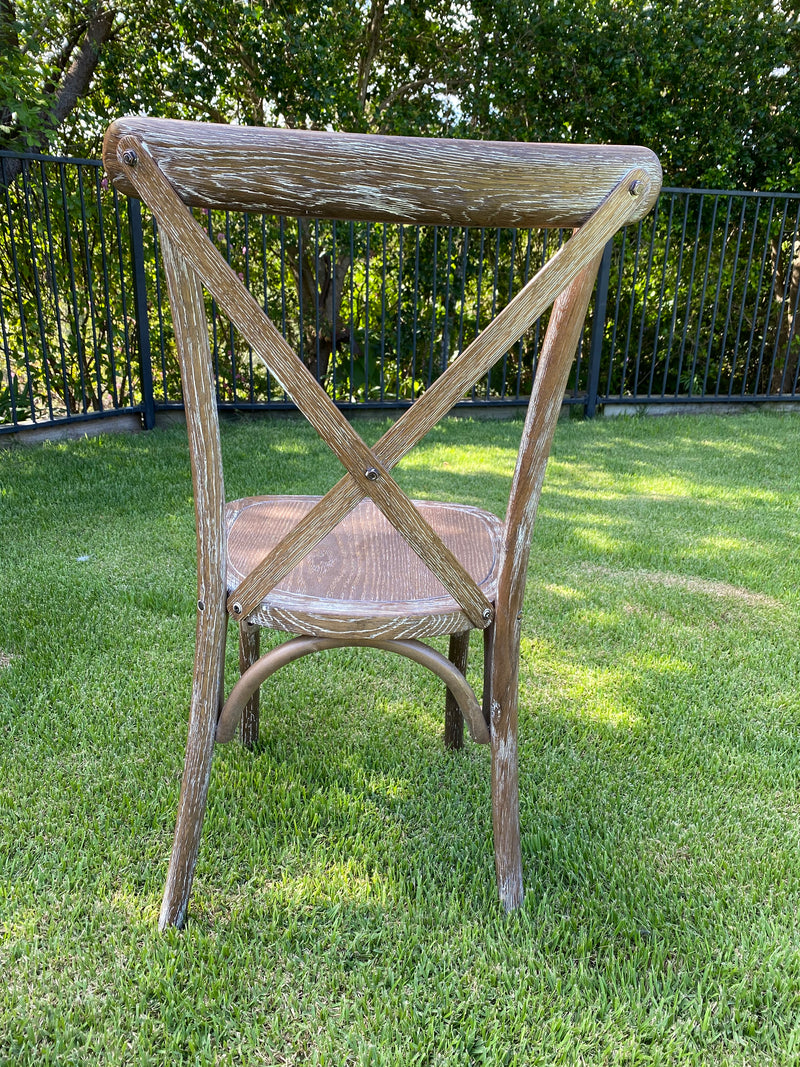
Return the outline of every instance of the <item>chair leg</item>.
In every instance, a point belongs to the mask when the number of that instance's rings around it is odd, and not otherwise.
[[[224,659],[227,617],[223,603],[215,607],[209,604],[198,615],[195,660],[186,754],[173,846],[159,920],[160,931],[169,926],[183,927],[185,920],[204,819],[218,716],[222,704]]]
[[[522,871],[520,831],[518,769],[518,685],[519,623],[513,624],[509,634],[507,620],[499,620],[494,643],[491,683],[491,704],[492,800],[495,863],[499,896],[506,912],[521,906],[524,897]]]
[[[239,667],[242,674],[254,663],[258,660],[260,652],[260,627],[248,623],[244,621],[239,624]],[[252,696],[244,707],[241,722],[241,739],[244,746],[249,749],[257,743],[259,736],[260,689],[256,689]]]
[[[464,743],[464,719],[456,700],[448,688],[446,692],[445,712],[444,745],[449,750],[457,750],[462,748]],[[468,658],[470,631],[468,630],[462,633],[450,635],[448,655],[449,660],[462,674],[466,674]]]

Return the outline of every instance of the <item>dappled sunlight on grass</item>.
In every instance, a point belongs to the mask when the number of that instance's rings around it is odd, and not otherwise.
[[[136,892],[128,885],[115,889],[109,897],[98,897],[97,907],[104,910],[108,908],[116,917],[130,927],[147,927],[151,925],[158,914],[161,902],[161,894]]]
[[[593,522],[589,520],[573,530],[572,536],[574,541],[589,551],[601,554],[611,553],[620,549],[621,543],[619,536],[613,536],[610,531],[615,529],[614,523],[607,519],[596,518]]]
[[[715,552],[739,552],[743,550],[758,551],[760,545],[755,541],[742,537],[736,537],[729,534],[711,534],[696,539],[695,543],[698,548],[705,548]]]
[[[635,593],[643,585],[661,586],[665,588],[676,588],[691,594],[699,594],[716,598],[727,598],[747,605],[771,609],[780,609],[781,605],[780,601],[773,597],[724,582],[661,571],[650,571],[643,569],[614,569],[586,562],[580,565],[578,572],[589,578],[597,578],[606,582],[618,583]],[[749,542],[741,541],[725,545],[714,546],[734,550]],[[577,590],[573,590],[573,595],[577,596]],[[707,539],[711,544],[714,539]]]
[[[389,895],[390,883],[386,876],[377,871],[366,873],[359,864],[351,860],[344,860],[337,863],[323,863],[315,870],[305,870],[295,875],[284,874],[281,878],[264,880],[262,892],[284,903],[304,908],[333,904],[343,906],[374,901],[385,903]]]
[[[407,454],[397,466],[401,470],[439,468],[449,469],[458,474],[470,474],[488,472],[495,476],[506,474],[510,477],[513,473],[516,460],[516,449],[510,445],[506,447],[483,447],[479,444],[467,445],[455,447],[433,446],[422,450],[416,449]]]
[[[562,600],[575,601],[583,598],[584,594],[580,588],[563,584],[558,584],[550,582],[543,582],[540,587],[549,594]]]
[[[749,417],[560,423],[545,484],[524,603],[520,701],[522,841],[526,898],[522,911],[506,917],[496,898],[491,840],[490,751],[469,741],[458,754],[442,750],[444,690],[437,678],[406,660],[365,650],[337,650],[278,671],[261,690],[262,735],[252,752],[235,743],[217,750],[187,929],[159,936],[156,926],[181,780],[194,628],[193,521],[185,429],[10,450],[0,469],[0,538],[6,563],[0,577],[0,872],[0,1063],[36,1067],[65,1063],[328,1064],[630,1064],[744,1067],[791,1063],[799,1046],[800,659],[799,418]],[[502,513],[522,423],[477,424],[461,418],[436,428],[406,463],[402,483],[417,496],[446,496]],[[342,471],[312,431],[294,420],[237,420],[222,425],[228,494],[327,491]],[[481,689],[481,635],[473,634],[469,679]],[[237,675],[236,637],[231,627],[226,667],[229,685]],[[374,441],[389,423],[376,419],[357,428]]]
[[[559,647],[553,643],[524,639],[521,660],[520,705],[534,714],[553,713],[599,723],[612,728],[633,728],[642,726],[647,717],[647,709],[637,697],[637,682],[646,674],[661,684],[670,684],[679,673],[688,677],[693,674],[692,663],[671,655],[656,655],[645,650],[630,653],[605,665],[589,664],[576,650]]]

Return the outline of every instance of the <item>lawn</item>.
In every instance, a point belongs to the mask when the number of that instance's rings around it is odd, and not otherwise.
[[[520,912],[505,918],[495,896],[487,749],[470,743],[455,756],[441,748],[443,687],[416,664],[366,650],[339,651],[301,661],[269,680],[262,693],[262,740],[252,754],[235,744],[219,747],[187,929],[160,936],[156,927],[182,768],[194,630],[193,514],[185,433],[175,429],[0,450],[0,1064],[325,1064],[329,1065],[800,1064],[800,415],[561,421],[535,531],[525,613],[521,679],[521,791],[526,900]],[[401,468],[401,484],[418,496],[448,495],[501,513],[522,423],[451,420],[434,431]],[[338,470],[312,432],[293,420],[241,420],[223,426],[228,496],[264,491],[325,491]],[[228,681],[236,677],[236,650],[231,629]],[[386,425],[358,423],[370,439]]]

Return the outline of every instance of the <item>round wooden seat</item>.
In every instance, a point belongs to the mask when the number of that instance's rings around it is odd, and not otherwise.
[[[471,623],[453,598],[371,501],[363,500],[276,587],[249,618],[256,625],[297,633],[331,637],[354,632],[374,638],[404,638],[456,633],[470,628]],[[321,498],[309,496],[270,496],[238,499],[226,505],[229,592],[233,591],[264,557]],[[413,501],[421,514],[471,575],[490,601],[494,601],[502,528],[499,518],[476,507],[431,501]]]

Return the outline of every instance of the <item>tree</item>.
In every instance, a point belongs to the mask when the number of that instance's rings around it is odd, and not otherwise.
[[[791,92],[800,71],[800,5],[779,0],[666,0],[641,4],[640,0],[365,0],[57,0],[0,0],[0,148],[60,151],[69,155],[98,156],[103,131],[110,116],[133,113],[229,122],[406,134],[440,134],[532,140],[598,141],[647,144],[661,156],[667,184],[792,190],[800,181],[800,103]],[[340,313],[347,286],[354,286],[354,253],[343,242],[334,247],[331,232],[300,224],[284,256],[304,312],[297,340],[307,362],[322,377],[337,364],[337,345],[353,343]],[[795,309],[800,271],[792,267],[783,288]],[[795,338],[794,316],[786,312],[780,323],[790,342]],[[19,172],[19,163],[3,160],[7,187]],[[774,248],[775,264],[786,250]]]
[[[269,122],[322,128],[330,124],[348,130],[391,130],[395,132],[441,132],[453,118],[446,98],[457,88],[459,60],[469,45],[464,26],[444,0],[426,4],[415,0],[372,0],[368,7],[345,0],[271,0],[169,0],[159,5],[152,0],[92,0],[46,3],[42,0],[0,0],[0,40],[3,46],[3,65],[0,69],[0,144],[4,147],[43,149],[50,145],[85,147],[100,135],[109,115],[131,111],[260,125]]]
[[[637,0],[474,0],[458,5],[442,0],[171,0],[0,0],[0,147],[95,151],[108,116],[131,111],[221,121],[402,133],[461,133],[480,137],[643,142],[660,153],[668,183],[789,189],[800,181],[800,104],[792,93],[800,68],[799,5],[758,0],[671,0],[643,5]]]
[[[481,45],[472,55],[473,69],[464,101],[465,127],[485,136],[509,136],[523,139],[597,141],[646,144],[660,155],[668,184],[790,189],[800,181],[800,107],[793,90],[800,67],[800,32],[796,13],[778,3],[764,4],[759,0],[668,0],[643,5],[635,0],[474,0],[474,32]]]
[[[271,0],[173,0],[159,6],[151,0],[90,0],[45,7],[41,0],[2,0],[2,35],[10,58],[0,78],[2,117],[0,146],[44,150],[55,147],[74,155],[96,155],[108,116],[133,112],[256,125],[275,122],[289,126],[403,133],[441,133],[453,123],[450,99],[457,90],[460,58],[470,47],[465,24],[445,0],[371,0],[368,7],[345,0]],[[349,258],[341,253],[332,266],[330,248],[311,256],[309,240],[302,255],[297,251],[291,261],[306,308],[321,285],[322,322],[305,327],[307,359],[320,359],[323,375],[340,334],[339,309]],[[6,166],[7,180],[17,176],[19,163]]]
[[[0,92],[0,146],[46,152],[60,126],[90,89],[100,58],[118,23],[119,11],[94,0],[82,6],[72,6],[62,11],[52,11],[46,16],[33,5],[24,4],[18,12],[13,0],[0,0],[0,40],[4,62]],[[12,178],[19,172],[19,166],[12,163],[6,174]],[[49,47],[43,47],[42,35],[46,28],[50,34]]]

